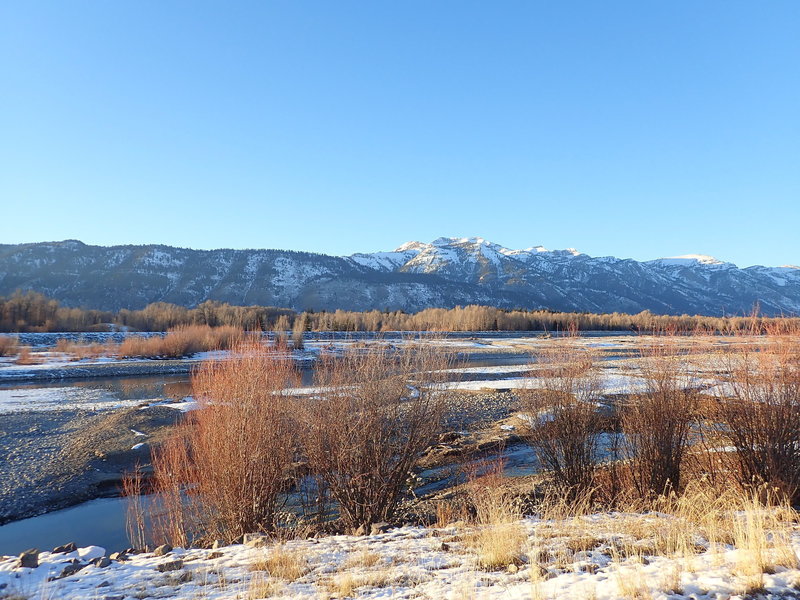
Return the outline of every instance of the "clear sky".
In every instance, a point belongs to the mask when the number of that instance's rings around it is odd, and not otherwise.
[[[479,236],[512,247],[574,247],[589,254],[645,259],[700,252],[743,265],[800,263],[800,4],[797,0],[573,1],[362,0],[253,2],[4,0],[0,5],[0,244],[76,238],[93,244],[160,243],[198,248],[259,247],[298,249],[335,254],[392,249],[407,240],[429,241],[441,236]]]

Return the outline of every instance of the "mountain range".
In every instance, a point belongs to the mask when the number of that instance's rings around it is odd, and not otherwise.
[[[0,244],[0,296],[19,290],[36,290],[67,305],[108,310],[135,309],[160,301],[193,306],[210,299],[241,305],[267,305],[316,310],[404,310],[409,312],[431,307],[479,304],[508,308],[547,309],[559,311],[608,312],[725,315],[750,313],[757,304],[762,314],[800,314],[800,266],[742,268],[701,254],[645,261],[589,256],[573,249],[551,250],[536,246],[517,251],[479,238],[440,238],[430,243],[409,242],[392,251],[337,256],[282,250],[197,250],[158,245],[92,246],[75,240],[22,244]]]

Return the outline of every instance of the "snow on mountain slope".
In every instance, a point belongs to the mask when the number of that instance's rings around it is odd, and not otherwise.
[[[429,243],[412,240],[389,252],[360,253],[345,257],[276,250],[194,250],[164,246],[89,246],[77,241],[0,245],[0,295],[9,295],[17,289],[32,289],[49,295],[68,305],[106,309],[139,308],[156,300],[192,306],[209,299],[238,304],[259,304],[318,310],[351,309],[356,310],[381,309],[413,311],[428,307],[483,304],[515,308],[602,312],[639,312],[643,310],[666,314],[748,314],[756,303],[765,314],[800,314],[800,268],[790,266],[741,268],[705,255],[693,254],[642,262],[612,257],[591,257],[574,249],[550,250],[536,245],[523,249],[511,249],[478,237],[439,238]]]

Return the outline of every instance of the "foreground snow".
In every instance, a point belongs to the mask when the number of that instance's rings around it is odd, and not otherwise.
[[[464,599],[594,598],[715,599],[743,598],[750,583],[741,571],[742,551],[728,547],[679,558],[648,556],[645,550],[636,558],[622,558],[613,550],[623,543],[638,544],[622,531],[631,531],[630,520],[647,522],[670,518],[662,515],[610,515],[588,516],[571,522],[581,534],[588,530],[598,539],[594,549],[584,550],[573,547],[553,534],[553,523],[527,518],[515,527],[527,537],[527,552],[560,557],[531,567],[529,562],[493,571],[479,570],[476,553],[468,544],[470,529],[456,525],[441,529],[406,527],[367,537],[339,536],[294,541],[262,548],[236,544],[216,550],[178,549],[162,557],[151,554],[130,555],[125,562],[112,561],[109,567],[89,565],[74,574],[54,580],[71,560],[85,562],[102,554],[96,546],[65,554],[41,553],[39,568],[19,568],[17,558],[0,558],[0,598],[68,598],[76,600],[154,598],[196,599],[243,599],[267,597],[305,599],[348,597],[370,599],[397,598]],[[784,598],[799,597],[800,570],[778,566],[763,575],[761,590],[749,597]],[[296,573],[282,578],[267,572],[271,559]],[[800,538],[796,534],[790,542],[795,553],[800,549]]]

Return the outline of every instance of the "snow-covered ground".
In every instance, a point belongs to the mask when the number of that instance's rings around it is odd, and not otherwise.
[[[258,547],[235,545],[216,549],[177,549],[163,556],[135,554],[104,567],[87,563],[103,553],[94,546],[66,554],[41,553],[38,568],[19,568],[17,557],[0,559],[0,598],[93,600],[111,598],[127,600],[153,598],[227,600],[265,598],[316,600],[323,598],[396,599],[583,599],[722,600],[752,598],[800,598],[800,570],[791,564],[800,549],[800,538],[795,533],[788,546],[794,557],[784,556],[761,574],[747,573],[745,550],[727,546],[715,549],[703,548],[704,540],[697,540],[699,553],[666,557],[647,553],[649,539],[637,539],[632,530],[657,531],[665,515],[602,514],[580,518],[559,524],[572,527],[573,537],[559,538],[556,523],[529,518],[495,532],[520,538],[520,562],[489,569],[481,568],[469,527],[454,525],[443,528],[402,527],[373,536],[333,536]],[[74,562],[85,566],[75,573],[59,579],[62,570]],[[642,551],[622,553],[618,549],[625,545]]]

